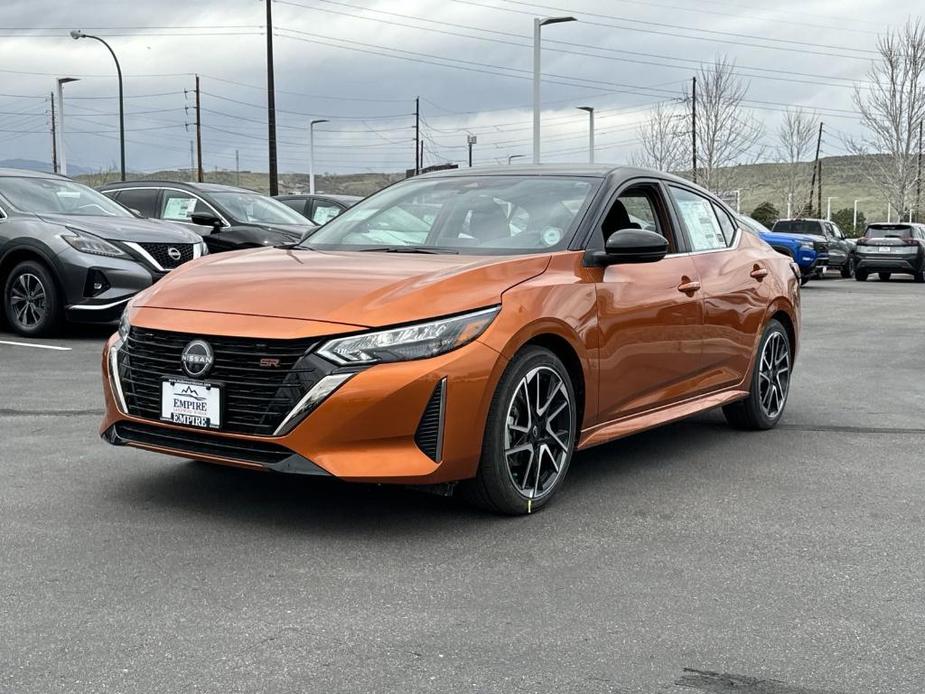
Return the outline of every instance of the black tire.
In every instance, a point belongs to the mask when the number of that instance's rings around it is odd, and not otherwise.
[[[889,281],[891,277],[891,273],[887,272],[880,272],[879,271],[878,276],[881,281]]]
[[[913,274],[914,281],[917,283],[925,283],[925,270],[917,272]]]
[[[868,272],[861,270],[855,270],[855,280],[861,282],[865,282],[868,278]]]
[[[771,320],[767,325],[758,346],[750,387],[750,393],[747,398],[723,407],[723,412],[728,423],[735,428],[751,430],[766,430],[774,427],[783,415],[789,393],[793,362],[789,334],[778,320]],[[776,406],[770,409],[762,402],[764,393],[761,386],[766,347],[773,341],[770,351],[778,348],[786,351],[786,380],[782,383],[779,377],[775,383],[781,387],[783,391],[777,401],[772,396],[771,400]],[[767,383],[774,383],[771,379],[767,379]]]
[[[518,353],[507,367],[494,393],[485,428],[480,464],[476,477],[460,484],[461,495],[469,502],[498,514],[521,515],[535,512],[544,507],[561,487],[573,455],[577,437],[577,405],[574,386],[562,361],[548,349],[530,345]],[[529,408],[529,377],[533,374],[539,389],[546,377],[550,404],[554,397],[562,398],[562,394],[552,374],[556,374],[564,389],[568,404],[566,417],[562,411],[551,420],[548,428],[538,427],[536,413],[530,418],[532,423],[522,435],[525,440],[509,449],[528,447],[529,461],[538,460],[536,482],[532,495],[525,493],[531,469],[527,463],[514,459],[513,466],[507,461],[520,453],[505,455],[506,438],[511,435],[509,428],[526,421],[518,411],[518,403],[523,404],[523,384],[527,383],[527,404]],[[568,436],[564,449],[558,446],[560,459],[557,471],[551,464],[554,459],[551,452],[546,457],[541,447],[546,444],[548,451],[557,446],[544,433],[549,427],[559,429],[567,424]],[[523,487],[516,480],[517,472],[512,468],[523,464]],[[539,487],[545,458],[547,475],[541,491]],[[536,439],[537,433],[546,440],[545,444]],[[548,405],[547,414],[554,406]]]
[[[800,286],[805,286],[812,278],[812,276],[808,274],[804,273],[802,273],[800,279]]]
[[[63,311],[60,295],[55,279],[45,265],[36,261],[28,260],[20,263],[13,268],[4,282],[3,299],[3,308],[9,326],[18,334],[28,337],[44,337],[54,334],[61,326]],[[28,290],[27,296],[34,297],[30,307],[23,309],[23,295]]]
[[[840,271],[842,278],[846,279],[850,279],[854,274],[854,262],[853,258],[849,258],[847,262],[841,266]]]

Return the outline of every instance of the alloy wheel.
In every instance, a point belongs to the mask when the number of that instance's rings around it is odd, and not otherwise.
[[[529,499],[542,498],[553,490],[567,460],[573,443],[572,418],[572,403],[562,378],[553,368],[541,366],[529,371],[518,384],[508,406],[504,436],[504,454],[507,471],[518,493]]]
[[[780,332],[773,332],[765,343],[762,352],[759,364],[759,376],[758,380],[760,404],[766,416],[773,420],[780,415],[785,405],[789,389],[790,375],[790,351],[788,342],[785,335]]]
[[[23,328],[33,328],[42,322],[47,312],[48,307],[46,290],[40,278],[34,274],[25,272],[16,277],[10,288],[10,305],[12,312],[12,316]]]

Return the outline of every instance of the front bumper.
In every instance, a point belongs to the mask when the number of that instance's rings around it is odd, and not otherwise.
[[[133,259],[104,257],[80,252],[74,249],[67,249],[55,258],[58,269],[58,276],[64,291],[67,319],[78,322],[110,322],[119,318],[127,302],[140,291],[150,286],[163,275],[151,271]]]
[[[499,353],[477,340],[442,356],[422,360],[376,365],[358,373],[333,393],[285,436],[255,436],[207,431],[129,415],[119,407],[118,383],[110,377],[110,348],[119,341],[114,335],[104,347],[102,366],[106,412],[99,432],[108,442],[189,458],[254,469],[334,476],[345,480],[381,483],[434,484],[474,477],[481,453],[482,437],[492,394],[507,361]],[[440,417],[440,451],[437,461],[424,452],[415,439],[426,410],[442,381],[445,389]]]

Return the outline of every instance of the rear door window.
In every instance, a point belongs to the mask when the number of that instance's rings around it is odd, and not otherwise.
[[[311,200],[306,200],[295,198],[277,198],[281,203],[289,207],[300,214],[308,217],[309,208],[311,204]]]
[[[693,251],[715,250],[724,248],[728,245],[725,235],[713,208],[713,203],[707,198],[686,189],[673,186],[668,186],[680,217],[686,229]]]
[[[144,217],[151,218],[157,218],[157,205],[158,189],[126,189],[115,192],[115,199],[123,206],[136,211]]]

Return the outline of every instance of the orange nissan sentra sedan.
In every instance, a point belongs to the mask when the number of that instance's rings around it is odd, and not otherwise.
[[[433,485],[456,489],[483,506],[507,514],[529,513],[545,505],[562,485],[574,452],[721,405],[730,424],[742,429],[767,429],[778,423],[786,404],[800,329],[799,269],[741,226],[723,202],[683,179],[640,169],[547,166],[446,171],[402,181],[355,205],[295,246],[212,255],[186,264],[138,296],[128,305],[118,332],[106,343],[103,361],[106,413],[100,432],[106,441],[215,463],[364,482]]]

